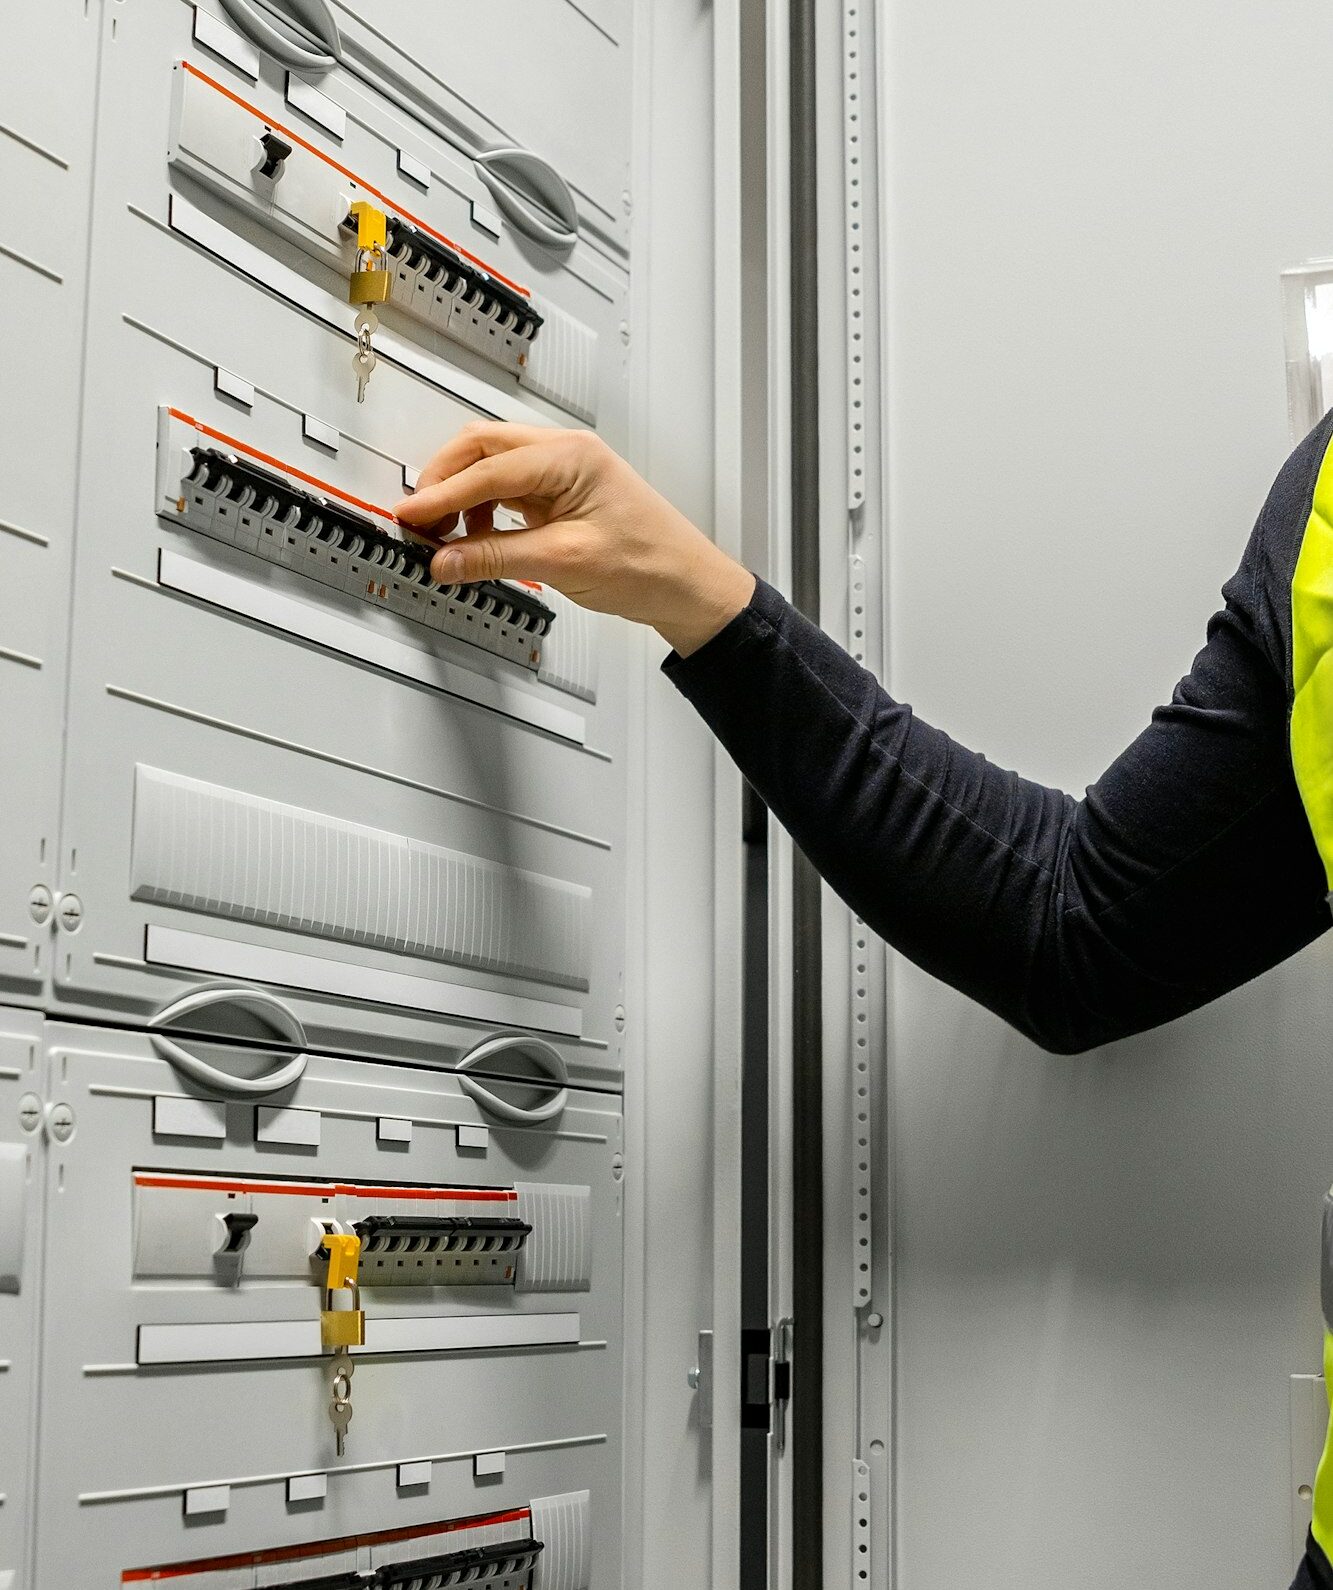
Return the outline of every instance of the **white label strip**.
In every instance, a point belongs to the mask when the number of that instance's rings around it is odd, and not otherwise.
[[[474,226],[497,241],[501,237],[502,223],[500,217],[489,209],[474,200],[471,203],[471,219]]]
[[[346,135],[347,113],[343,107],[292,72],[287,72],[286,97],[288,103],[318,125],[322,127],[341,142]]]
[[[233,66],[252,81],[257,81],[260,68],[260,55],[255,47],[216,17],[196,7],[194,12],[193,37],[197,43]]]
[[[206,1099],[159,1095],[154,1098],[153,1131],[156,1136],[172,1136],[210,1140],[225,1140],[227,1133],[226,1102]]]
[[[158,585],[195,597],[222,608],[470,702],[582,746],[586,740],[586,720],[582,715],[507,683],[475,673],[405,639],[376,632],[371,627],[217,567],[194,561],[164,548],[159,554]]]
[[[222,1514],[229,1510],[230,1496],[230,1487],[226,1485],[193,1487],[184,1491],[184,1512],[187,1517]]]
[[[582,1010],[578,1007],[487,990],[431,978],[387,970],[178,929],[149,925],[146,931],[145,960],[152,964],[171,966],[217,976],[248,979],[326,995],[485,1022],[532,1028],[571,1037],[582,1036]]]
[[[303,416],[303,434],[305,438],[336,454],[339,450],[341,435],[336,427],[306,412]]]
[[[432,174],[429,165],[400,148],[397,152],[397,166],[401,174],[424,189],[429,189]]]
[[[270,290],[346,336],[351,331],[347,303],[306,279],[266,251],[244,239],[175,193],[169,200],[169,224],[171,229],[224,260],[265,290]],[[375,335],[375,351],[485,415],[532,425],[551,423],[544,416],[521,399],[423,351],[382,325]],[[223,187],[224,197],[235,197]]]
[[[366,1354],[472,1351],[503,1348],[578,1344],[581,1322],[578,1313],[477,1316],[431,1316],[368,1319],[365,1346],[351,1351]],[[322,1351],[318,1318],[287,1321],[235,1321],[214,1323],[140,1325],[138,1332],[137,1364],[154,1365],[271,1360],[320,1357]]]
[[[256,1112],[256,1143],[290,1146],[320,1146],[322,1119],[320,1111],[299,1108],[259,1106]]]
[[[255,391],[252,384],[220,366],[216,366],[214,373],[214,386],[216,392],[229,397],[248,408],[252,408],[255,400]]]

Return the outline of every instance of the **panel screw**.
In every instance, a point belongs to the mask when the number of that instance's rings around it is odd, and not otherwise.
[[[81,900],[76,894],[68,893],[61,895],[57,908],[57,918],[60,926],[64,931],[72,933],[77,931],[81,924],[83,915],[83,908]]]
[[[627,188],[622,191],[622,203],[624,211],[627,216],[632,213],[632,194]]]
[[[62,1143],[68,1142],[74,1133],[75,1125],[75,1116],[70,1106],[65,1103],[56,1103],[51,1109],[48,1119],[48,1129],[52,1138],[56,1141]]]
[[[613,1155],[612,1164],[612,1170],[613,1180],[618,1182],[623,1179],[624,1169],[624,1159],[622,1154],[618,1152]]]
[[[702,1377],[700,1368],[696,1366],[688,1370],[687,1375],[687,1380],[690,1388],[697,1391],[700,1385]]]
[[[622,322],[619,329],[621,341],[624,346],[629,346],[631,339],[631,329],[628,322]]]
[[[626,1013],[623,1006],[617,1006],[614,1013],[614,1023],[617,1031],[622,1033],[625,1029],[626,1023]]]
[[[20,1098],[18,1113],[22,1129],[28,1133],[34,1133],[40,1128],[42,1117],[42,1102],[35,1094],[27,1093]]]
[[[877,1329],[881,1328],[884,1322],[882,1314],[878,1312],[873,1312],[867,1315],[867,1325],[872,1329]]]
[[[28,906],[31,918],[37,925],[43,925],[49,920],[54,902],[51,890],[44,884],[39,883],[33,886],[28,897]]]

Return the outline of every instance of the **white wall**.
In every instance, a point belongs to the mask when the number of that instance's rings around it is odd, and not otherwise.
[[[1333,11],[1310,0],[1176,0],[1176,4],[883,0],[887,150],[891,685],[925,717],[1021,772],[1080,791],[1122,747],[1186,669],[1287,445],[1278,270],[1333,246]],[[968,1573],[989,1589],[1285,1587],[1291,1571],[1287,1376],[1318,1369],[1317,1236],[1321,1194],[1333,1178],[1333,944],[1325,944],[1250,988],[1167,1030],[1081,1059],[1051,1059],[908,966],[897,967],[894,1065],[897,1120],[899,1590],[937,1590]]]

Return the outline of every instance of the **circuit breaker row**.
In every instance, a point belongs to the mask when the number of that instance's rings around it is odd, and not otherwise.
[[[322,1542],[303,1548],[281,1548],[221,1559],[206,1559],[125,1571],[121,1584],[177,1581],[184,1590],[383,1590],[521,1590],[538,1582],[557,1586],[586,1579],[588,1495],[584,1492],[536,1500],[530,1506],[488,1515]]]

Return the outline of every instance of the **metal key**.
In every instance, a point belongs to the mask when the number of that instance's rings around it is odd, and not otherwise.
[[[365,401],[365,390],[377,360],[371,340],[380,326],[374,305],[389,302],[392,285],[392,275],[388,267],[386,214],[364,201],[358,201],[350,206],[350,218],[357,228],[357,250],[354,268],[350,277],[348,294],[349,302],[359,307],[356,318],[357,348],[353,362],[357,377],[357,398],[359,403]]]
[[[354,1370],[354,1364],[346,1349],[340,1349],[332,1359],[331,1400],[329,1406],[329,1415],[336,1432],[336,1452],[339,1457],[344,1455],[347,1430],[353,1415],[351,1396],[351,1381]]]
[[[365,390],[377,361],[371,339],[379,324],[378,319],[373,310],[363,306],[356,315],[357,347],[353,362],[357,378],[357,402],[365,402]]]

